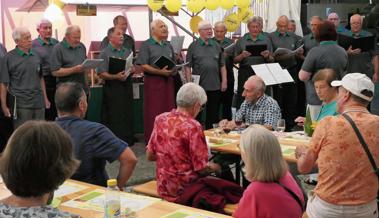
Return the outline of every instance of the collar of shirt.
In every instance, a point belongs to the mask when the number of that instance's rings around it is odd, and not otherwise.
[[[40,45],[44,46],[42,45],[54,45],[53,41],[50,39],[49,39],[47,44],[39,35],[37,39],[37,40],[40,44]]]
[[[341,25],[339,25],[337,29],[337,32],[340,33],[344,32],[347,30]]]
[[[16,50],[19,55],[23,57],[26,56],[30,56],[34,55],[31,49],[30,48],[28,53],[26,53],[23,51],[17,46],[16,45]]]
[[[150,36],[149,41],[152,45],[156,44],[162,46],[166,45],[168,42],[164,40],[163,39],[160,43],[157,41],[152,37],[151,38]]]
[[[267,98],[266,94],[263,95],[263,96],[259,98],[255,104],[253,104],[249,102],[247,104],[252,107],[253,106],[258,106],[262,105],[266,98]]]
[[[288,37],[289,35],[289,33],[287,31],[283,34],[278,31],[275,31],[275,35],[279,37],[284,36],[284,37]]]
[[[310,39],[315,39],[313,33],[310,33],[309,36]]]
[[[261,33],[258,34],[256,39],[254,40],[249,33],[246,33],[244,36],[245,39],[248,40],[255,42],[258,41],[263,41],[264,39],[264,35]]]
[[[116,52],[121,54],[125,53],[125,47],[121,46],[121,47],[122,48],[118,49],[114,47],[113,47],[111,43],[108,43],[108,47],[110,48],[112,52]]]
[[[69,49],[73,49],[74,50],[78,48],[79,48],[80,44],[76,47],[75,48],[70,45],[65,38],[62,40],[62,42],[63,46]]]
[[[321,44],[319,45],[332,45],[337,44],[337,41],[323,41],[319,43]]]
[[[220,44],[220,45],[224,45],[228,44],[232,42],[232,40],[230,40],[230,39],[226,37],[222,40],[220,41],[215,38],[215,37],[211,38]]]
[[[206,44],[204,40],[203,41],[200,37],[196,40],[199,40],[200,44],[200,45],[205,46],[206,45],[211,46],[216,44],[214,43],[218,43],[216,41],[211,38],[212,39],[208,39],[208,44]]]
[[[56,121],[60,121],[73,120],[81,120],[81,118],[74,115],[68,115],[66,116],[58,117],[57,116]]]
[[[358,33],[353,33],[350,29],[348,32],[349,36],[356,37],[363,37],[367,35],[367,33],[363,30],[362,30]]]

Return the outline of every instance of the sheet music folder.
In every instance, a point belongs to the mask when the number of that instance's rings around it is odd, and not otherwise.
[[[271,63],[269,64],[263,64],[253,65],[251,66],[253,69],[256,75],[260,77],[265,83],[267,85],[273,85],[285,83],[294,82],[294,81],[287,69],[282,69],[282,67],[277,63]]]
[[[258,44],[254,45],[246,45],[246,49],[245,50],[251,53],[251,56],[261,56],[260,52],[267,50],[267,44]]]
[[[375,36],[370,36],[366,37],[356,38],[342,34],[339,34],[338,37],[338,44],[346,50],[351,46],[352,46],[352,49],[356,49],[359,48],[363,51],[369,51],[374,49],[375,45]]]
[[[120,72],[125,71],[126,61],[126,60],[121,58],[109,57],[109,62],[108,73],[112,74],[116,74]]]
[[[162,56],[158,58],[154,63],[154,65],[160,68],[161,69],[163,69],[167,65],[169,70],[174,68],[176,65],[171,59],[165,56]]]

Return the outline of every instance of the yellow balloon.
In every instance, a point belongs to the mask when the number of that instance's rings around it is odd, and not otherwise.
[[[206,0],[205,5],[205,7],[209,10],[214,10],[218,8],[219,7],[219,3],[218,0]]]
[[[250,3],[250,0],[236,0],[236,5],[240,8],[245,8],[249,7]]]
[[[165,0],[148,0],[147,3],[149,8],[154,11],[157,11],[162,8],[164,1]]]
[[[226,17],[225,16],[224,22],[227,28],[228,33],[229,32],[233,32],[237,30],[237,29],[240,25],[240,21],[237,14],[233,13],[231,14]]]
[[[197,13],[201,11],[204,8],[205,4],[205,0],[188,0],[187,5],[187,9],[193,13]]]
[[[166,7],[168,11],[172,12],[176,12],[179,11],[182,6],[181,0],[166,0],[165,7]]]
[[[200,16],[195,16],[191,18],[190,23],[190,29],[193,31],[191,32],[198,33],[198,23],[203,20]]]
[[[227,10],[231,9],[234,5],[234,0],[222,0],[220,1],[220,5],[223,9]]]
[[[238,12],[238,17],[241,22],[246,23],[248,22],[249,18],[253,17],[253,11],[251,9],[247,8],[243,9],[239,9]]]

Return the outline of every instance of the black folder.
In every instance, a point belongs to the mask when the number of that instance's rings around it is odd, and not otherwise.
[[[260,52],[267,50],[267,44],[255,44],[257,45],[253,44],[255,45],[246,45],[246,49],[245,50],[251,53],[251,56],[261,56]]]
[[[12,95],[11,93],[7,92],[7,105],[9,110],[11,114],[11,116],[13,119],[17,119],[17,110],[16,112],[17,104],[16,96]]]
[[[365,37],[355,38],[351,36],[348,36],[343,34],[339,34],[338,37],[338,44],[346,50],[351,46],[352,46],[352,49],[356,49],[359,48],[363,51],[369,51],[374,49],[375,45],[375,36],[371,36]]]
[[[174,68],[176,65],[171,59],[165,56],[163,56],[159,57],[159,58],[155,60],[154,65],[161,69],[163,69],[167,65],[169,70]]]
[[[108,73],[112,74],[116,74],[125,70],[126,62],[126,60],[121,58],[109,57],[109,60]]]

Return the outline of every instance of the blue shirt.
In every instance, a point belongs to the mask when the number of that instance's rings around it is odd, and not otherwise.
[[[108,128],[101,124],[85,120],[75,116],[66,116],[64,117],[57,118],[56,122],[70,135],[73,141],[75,157],[81,161],[79,168],[71,178],[77,180],[97,185],[106,186],[106,183],[108,176],[105,169],[106,161],[110,162],[110,163],[119,158],[121,154],[127,146],[127,143],[116,137]]]
[[[240,109],[237,111],[235,121],[243,121],[247,124],[253,124],[268,125],[275,129],[278,121],[281,117],[281,111],[279,106],[277,102],[272,98],[264,94],[255,104],[250,103],[245,100],[241,105]]]
[[[324,117],[329,116],[334,116],[338,115],[337,108],[337,102],[335,101],[333,101],[328,104],[325,104],[321,106],[321,109],[319,114],[316,120],[317,122],[321,121]]]

